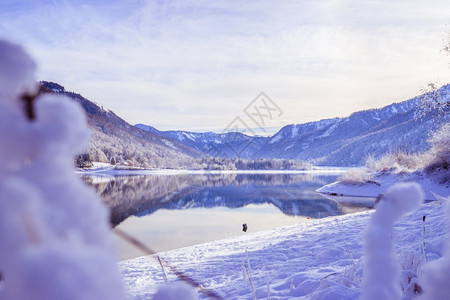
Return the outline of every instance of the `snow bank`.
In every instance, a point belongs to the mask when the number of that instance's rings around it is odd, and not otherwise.
[[[416,182],[423,188],[425,200],[436,200],[434,193],[445,196],[450,196],[450,189],[448,185],[443,184],[439,184],[429,177],[421,173],[397,173],[399,174],[385,172],[374,173],[371,180],[365,182],[350,184],[352,183],[338,182],[332,183],[318,189],[317,192],[330,195],[341,196],[370,197],[377,197],[383,194],[394,184],[398,182]]]
[[[123,299],[122,287],[117,267],[107,212],[93,192],[81,182],[74,172],[73,157],[86,146],[89,135],[84,114],[78,105],[63,97],[46,95],[34,99],[35,87],[34,75],[35,65],[31,58],[19,46],[0,40],[0,141],[0,220],[0,299]],[[28,94],[28,109],[34,110],[34,119],[25,113],[25,103],[22,99],[23,94]]]

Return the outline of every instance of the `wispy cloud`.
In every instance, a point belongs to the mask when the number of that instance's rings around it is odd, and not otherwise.
[[[270,127],[344,115],[356,110],[380,106],[415,95],[425,81],[438,80],[444,83],[449,81],[448,57],[439,52],[448,27],[450,6],[449,1],[345,1],[138,1],[56,1],[5,1],[0,7],[0,34],[25,44],[40,63],[39,78],[57,81],[112,109],[131,123],[147,123],[162,129],[215,129],[224,127],[261,91],[266,91],[286,113]]]

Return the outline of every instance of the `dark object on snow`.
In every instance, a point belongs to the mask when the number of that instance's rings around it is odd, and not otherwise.
[[[426,216],[423,216],[423,222],[425,222]]]
[[[377,197],[374,205],[376,205],[383,199],[384,195],[383,194],[379,194],[378,197]]]
[[[248,225],[244,223],[242,226],[243,226],[243,229],[241,229],[245,232],[247,232],[248,227],[246,226]]]
[[[423,292],[423,290],[421,286],[416,283],[414,283],[414,294],[419,295],[421,295]]]
[[[22,100],[24,104],[24,108],[27,118],[32,121],[33,120],[35,119],[34,105],[33,104],[34,101],[37,96],[38,95],[33,95],[25,94],[21,96],[21,100]]]

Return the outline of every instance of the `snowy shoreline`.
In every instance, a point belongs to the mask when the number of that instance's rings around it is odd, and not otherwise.
[[[173,250],[159,254],[160,257],[199,282],[206,288],[214,291],[226,299],[252,299],[252,293],[250,284],[243,274],[243,264],[250,263],[252,280],[256,290],[257,298],[268,298],[267,282],[269,282],[271,299],[357,299],[361,292],[363,249],[362,237],[372,211],[317,220],[234,238]],[[432,261],[441,257],[446,226],[442,206],[435,202],[424,205],[398,222],[394,228],[394,242],[397,254],[407,260],[406,255],[416,252],[419,247],[423,215],[427,216],[427,234],[425,238],[428,260]],[[159,284],[164,283],[162,270],[154,256],[144,256],[129,260],[121,261],[119,265],[128,294],[134,299],[147,299],[155,293]],[[169,282],[176,281],[176,277],[166,270]]]
[[[346,184],[339,181],[322,187],[315,191],[320,193],[335,196],[368,197],[373,197],[375,198],[385,193],[388,188],[397,182],[416,182],[420,184],[425,194],[425,200],[430,201],[436,200],[436,195],[446,196],[450,195],[450,189],[448,185],[443,184],[439,184],[430,178],[420,173],[400,173],[396,174],[392,173],[378,173],[374,175],[374,179],[369,182],[365,183]]]
[[[206,288],[214,291],[226,299],[253,299],[252,283],[254,287],[256,298],[290,299],[357,299],[361,293],[363,254],[363,236],[373,210],[305,222],[275,229],[169,251],[158,254],[161,258],[200,283]],[[420,247],[422,230],[422,217],[426,216],[426,234],[424,240],[427,247],[427,259],[431,262],[441,257],[444,244],[444,236],[447,228],[442,205],[438,200],[421,205],[418,209],[407,215],[395,224],[393,238],[396,253],[404,266],[408,265]],[[164,283],[162,268],[153,256],[144,256],[137,258],[119,262],[126,289],[132,299],[148,299],[157,291],[158,285]],[[378,189],[355,185],[345,187],[343,184],[335,183],[319,189],[328,193],[344,193],[354,195],[362,191],[364,196],[376,196],[399,178],[386,176]],[[448,188],[440,187],[437,191],[432,189],[437,185],[430,185],[427,180],[421,180],[425,191],[445,192],[442,196],[448,197]],[[177,277],[166,270],[169,282],[177,281]],[[402,282],[405,290],[409,282]],[[206,295],[199,294],[200,298],[206,298]],[[403,273],[411,270],[403,268]]]
[[[179,169],[114,169],[114,167],[110,165],[106,166],[107,165],[89,169],[76,171],[77,174],[86,175],[97,175],[95,174],[116,175],[176,175],[191,174],[195,175],[210,174],[308,174],[312,173],[317,174],[341,174],[347,171],[349,168],[341,167],[313,167],[307,170],[235,170],[201,170]]]

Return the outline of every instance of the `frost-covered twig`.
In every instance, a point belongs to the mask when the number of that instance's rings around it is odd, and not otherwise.
[[[422,244],[422,252],[426,262],[428,262],[428,259],[426,251],[425,234],[425,224],[426,216],[423,216],[422,223],[422,232],[421,236]]]
[[[251,269],[249,259],[247,249],[246,252],[246,259],[247,265],[243,262],[245,270],[249,280],[250,285],[252,292],[253,299],[256,299],[255,289],[254,286]]]
[[[163,278],[166,283],[168,282],[168,279],[165,271],[164,266],[161,259],[159,255],[156,256],[161,267],[163,275]]]
[[[337,225],[342,237],[347,252],[352,263],[353,269],[353,275],[356,275],[358,271],[357,268],[352,252],[351,252],[347,242],[347,240],[342,229],[340,225],[340,223],[336,218],[336,221]],[[358,276],[358,280],[360,284],[362,283],[360,278]]]
[[[266,277],[266,283],[267,289],[268,299],[271,300],[271,296],[270,287],[269,278],[267,274]]]
[[[448,198],[446,198],[438,194],[437,194],[432,191],[430,191],[431,193],[435,198],[438,204],[439,203],[441,205],[447,202],[448,200]]]

